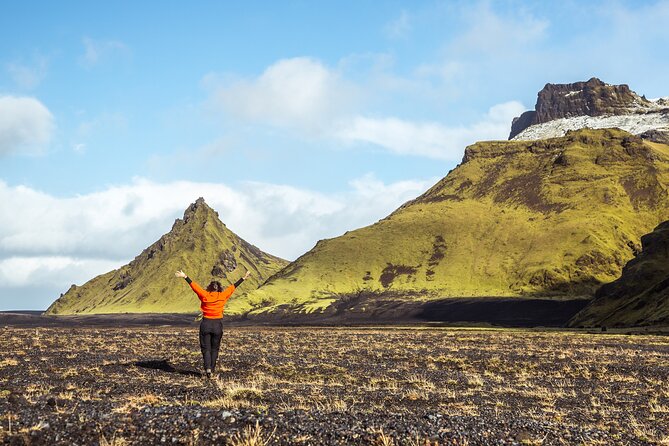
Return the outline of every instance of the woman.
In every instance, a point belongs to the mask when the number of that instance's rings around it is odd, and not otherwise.
[[[203,318],[200,325],[199,337],[200,345],[203,357],[206,377],[210,379],[215,368],[222,335],[222,317],[225,304],[235,290],[243,281],[249,277],[250,273],[247,269],[245,276],[232,285],[224,289],[220,282],[214,280],[208,285],[206,290],[203,290],[197,283],[192,281],[182,270],[175,272],[176,276],[185,279],[201,301],[201,309],[203,314]]]

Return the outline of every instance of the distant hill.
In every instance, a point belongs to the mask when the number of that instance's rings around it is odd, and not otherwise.
[[[580,129],[562,137],[536,141],[502,141],[480,142],[466,148],[462,163],[421,196],[407,203],[379,222],[332,239],[319,241],[315,247],[245,297],[244,309],[252,316],[270,312],[279,313],[322,312],[327,315],[342,311],[373,314],[376,308],[392,308],[392,302],[421,302],[447,297],[535,296],[556,299],[591,297],[600,286],[617,278],[623,267],[640,249],[639,238],[662,221],[669,219],[669,146],[651,142],[617,129],[598,130]]]
[[[665,221],[652,232],[641,237],[642,251],[624,267],[621,277],[615,281],[601,287],[597,292],[594,300],[570,321],[570,326],[612,326],[669,325],[669,221]]]
[[[94,278],[81,286],[73,286],[49,307],[46,314],[109,313],[127,312],[132,313],[198,312],[199,301],[183,279],[174,278],[174,271],[182,269],[204,287],[212,280],[218,280],[225,284],[233,282],[243,275],[246,269],[252,272],[251,277],[241,285],[234,299],[230,300],[227,308],[233,312],[239,297],[244,293],[256,288],[289,262],[266,253],[237,236],[222,223],[215,212],[201,198],[187,208],[182,219],[177,219],[170,231],[146,249],[127,265]]]
[[[669,142],[669,98],[648,99],[630,90],[628,85],[611,85],[592,77],[589,81],[569,84],[547,84],[538,94],[535,110],[528,111],[513,120],[509,139],[522,140],[535,140],[563,136],[567,131],[585,128],[619,128],[652,141],[664,143]]]

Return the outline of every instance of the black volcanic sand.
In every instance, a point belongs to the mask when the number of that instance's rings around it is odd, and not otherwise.
[[[551,299],[486,297],[482,298],[450,298],[422,302],[387,299],[344,299],[327,314],[297,314],[291,309],[252,316],[227,316],[227,322],[236,325],[370,325],[427,324],[431,323],[468,325],[475,324],[484,324],[508,327],[563,327],[577,313],[589,303],[588,299],[557,300]],[[0,325],[32,327],[55,326],[69,327],[74,326],[125,327],[132,326],[193,326],[196,314],[143,313],[91,314],[47,316],[35,311],[18,312],[0,312]]]
[[[284,309],[280,306],[271,313],[262,313],[235,318],[235,323],[276,324],[343,325],[386,324],[391,325],[436,323],[465,325],[484,324],[508,327],[565,327],[570,319],[589,303],[591,299],[556,299],[517,297],[511,298],[503,297],[453,298],[438,299],[425,302],[419,300],[395,299],[391,297],[362,295],[341,299],[324,313],[298,314],[288,306]]]
[[[196,314],[150,313],[91,314],[59,316],[44,315],[39,311],[2,311],[0,315],[0,326],[27,327],[37,328],[42,327],[62,327],[85,326],[116,327],[149,326],[190,326],[195,324]]]
[[[502,326],[531,327],[535,326],[556,327],[564,326],[571,318],[589,303],[589,299],[554,300],[546,299],[509,298],[463,298],[459,299],[445,299],[427,302],[423,305],[421,313],[416,316],[425,321],[454,322],[462,321],[475,322],[485,322]]]
[[[21,445],[238,444],[426,445],[441,444],[481,445],[666,444],[669,438],[669,338],[663,336],[596,334],[555,331],[454,329],[450,328],[296,328],[240,327],[226,328],[219,373],[211,382],[201,376],[196,327],[107,328],[78,326],[47,328],[4,327],[0,329],[0,443]],[[250,441],[251,430],[267,443]]]

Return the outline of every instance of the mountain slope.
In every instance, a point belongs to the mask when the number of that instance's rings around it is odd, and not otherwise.
[[[499,141],[477,143],[467,148],[462,163],[423,195],[403,206],[383,220],[333,239],[319,241],[314,248],[268,280],[262,287],[247,296],[244,308],[252,313],[278,311],[335,311],[345,302],[363,311],[383,300],[423,300],[441,297],[496,296],[551,296],[555,298],[591,295],[603,283],[613,280],[638,249],[638,238],[669,217],[669,146],[651,143],[619,130],[579,130],[558,138],[541,141]]]
[[[235,302],[243,293],[256,288],[269,276],[285,266],[288,262],[265,253],[237,236],[220,221],[217,214],[201,198],[188,207],[182,219],[177,219],[170,232],[164,235],[127,265],[99,276],[80,286],[73,286],[49,307],[46,314],[103,313],[130,312],[197,312],[199,307],[199,301],[184,281],[174,278],[174,271],[182,269],[204,287],[212,280],[218,280],[222,283],[233,282],[244,274],[245,268],[252,272],[251,277],[242,284],[226,309],[234,312]]]
[[[570,321],[570,326],[601,326],[664,325],[669,325],[669,221],[665,221],[652,232],[641,238],[642,252],[625,266],[619,279],[603,286],[597,291],[596,298]]]

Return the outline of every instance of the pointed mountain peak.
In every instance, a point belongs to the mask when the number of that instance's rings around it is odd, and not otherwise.
[[[199,197],[197,200],[189,205],[184,212],[182,219],[178,219],[174,222],[177,227],[181,221],[185,224],[200,220],[208,220],[213,218],[225,226],[225,224],[221,221],[218,213],[206,203],[203,197]]]
[[[217,212],[212,209],[205,201],[203,197],[199,197],[195,202],[190,204],[186,209],[184,213],[184,218],[185,218],[198,212],[209,212],[213,213],[217,215]]]
[[[182,220],[177,218],[171,230],[145,249],[126,265],[90,280],[80,287],[74,287],[58,299],[48,310],[48,314],[123,312],[197,312],[198,302],[189,291],[174,279],[174,271],[183,269],[195,280],[205,284],[212,280],[234,283],[247,270],[253,274],[244,284],[243,292],[254,289],[286,265],[287,261],[264,252],[241,238],[223,224],[217,213],[200,197],[186,208]],[[239,305],[238,300],[230,306]]]
[[[205,205],[208,207],[208,205],[206,205],[206,203],[203,197],[199,197],[195,202],[191,204],[190,208],[196,208]]]

